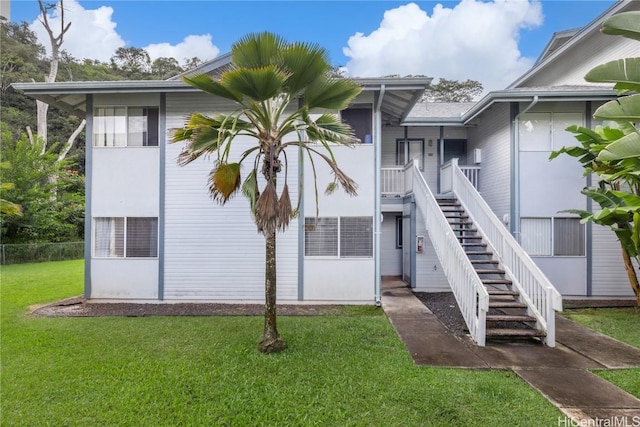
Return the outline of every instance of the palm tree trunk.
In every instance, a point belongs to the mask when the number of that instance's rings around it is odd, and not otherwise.
[[[282,351],[286,348],[286,343],[278,333],[276,323],[276,230],[265,233],[266,250],[265,265],[265,319],[263,335],[259,343],[259,350],[264,353],[274,353]]]
[[[640,287],[635,269],[630,257],[625,247],[623,245],[622,250],[622,254],[626,270],[631,286],[636,297],[636,303],[639,308],[640,306]]]

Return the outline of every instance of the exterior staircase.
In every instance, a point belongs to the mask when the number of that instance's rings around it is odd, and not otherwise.
[[[494,258],[494,254],[490,249],[482,236],[457,199],[449,197],[437,197],[436,199],[453,232],[474,268],[476,273],[489,294],[489,310],[486,315],[486,339],[543,338],[547,335],[544,330],[537,328],[537,319],[529,314],[528,305],[521,300],[519,291],[513,289],[513,282],[507,275],[499,260]]]

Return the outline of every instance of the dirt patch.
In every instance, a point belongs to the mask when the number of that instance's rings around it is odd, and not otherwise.
[[[83,297],[75,297],[45,305],[31,307],[31,316],[38,317],[103,317],[118,316],[123,317],[166,316],[262,316],[264,312],[264,304],[232,304],[210,303],[164,303],[160,304],[154,303],[107,303],[87,302]],[[346,305],[317,305],[293,304],[291,305],[278,305],[278,314],[293,316],[310,316],[349,315]]]
[[[465,322],[454,296],[452,292],[438,292],[434,293],[418,292],[413,293],[451,332],[457,335],[465,335],[469,333]]]

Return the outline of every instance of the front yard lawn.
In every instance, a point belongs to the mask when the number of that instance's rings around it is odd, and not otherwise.
[[[636,307],[624,308],[573,309],[565,311],[563,314],[568,318],[603,334],[610,336],[635,347],[640,349],[640,309]],[[640,368],[633,369],[602,371],[593,371],[598,375],[637,397],[640,398]]]
[[[29,306],[77,295],[82,291],[82,261],[8,266],[2,268],[1,311],[2,347],[1,426],[168,426],[269,425],[376,426],[467,425],[520,426],[555,425],[561,413],[511,372],[460,370],[416,367],[386,317],[357,310],[349,316],[280,317],[280,327],[290,346],[284,353],[265,356],[255,349],[262,325],[261,317],[32,318],[27,315]]]

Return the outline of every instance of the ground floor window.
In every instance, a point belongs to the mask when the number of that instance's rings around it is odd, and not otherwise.
[[[318,256],[348,258],[371,258],[373,254],[373,217],[363,217],[305,217],[305,256],[310,257]]]
[[[157,257],[158,247],[158,218],[154,217],[95,217],[94,222],[94,257],[101,258],[152,258]]]
[[[554,217],[552,218],[521,218],[521,246],[532,256],[585,256],[585,226],[581,224],[579,218]]]

